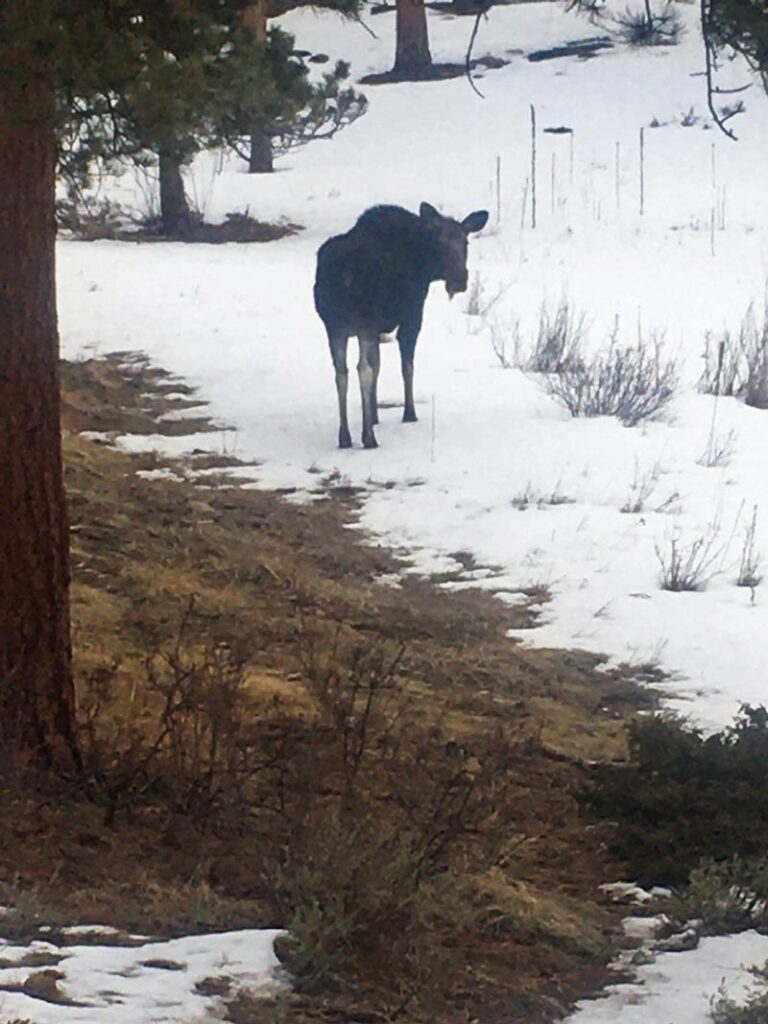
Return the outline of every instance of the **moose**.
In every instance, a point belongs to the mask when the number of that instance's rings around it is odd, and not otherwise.
[[[423,201],[418,216],[398,206],[376,205],[363,213],[349,232],[329,239],[318,250],[314,293],[315,307],[326,328],[335,372],[340,421],[338,440],[340,449],[352,447],[347,415],[347,345],[350,335],[359,338],[358,368],[363,412],[362,444],[367,450],[378,447],[373,427],[378,423],[377,384],[380,362],[379,343],[397,328],[404,388],[404,422],[416,422],[413,391],[413,356],[421,326],[426,296],[432,281],[444,281],[449,298],[466,290],[468,281],[467,262],[468,235],[483,229],[489,217],[486,210],[471,213],[460,222],[439,213],[433,206]]]

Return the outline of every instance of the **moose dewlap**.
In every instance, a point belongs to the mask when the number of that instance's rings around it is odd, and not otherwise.
[[[488,211],[475,211],[460,221],[442,215],[427,202],[423,202],[418,216],[398,206],[375,206],[364,212],[349,232],[328,239],[318,251],[314,296],[315,306],[327,332],[335,372],[339,407],[339,448],[352,447],[347,416],[347,347],[350,336],[359,338],[359,374],[363,415],[362,443],[365,448],[377,448],[374,427],[378,422],[377,391],[381,336],[397,330],[404,387],[404,422],[416,421],[413,396],[413,358],[430,283],[443,280],[449,296],[466,290],[468,281],[467,260],[468,235],[481,230],[488,221]]]

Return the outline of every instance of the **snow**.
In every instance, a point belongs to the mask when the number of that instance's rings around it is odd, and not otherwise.
[[[278,965],[272,946],[278,932],[271,930],[246,930],[186,937],[165,941],[148,941],[138,946],[102,945],[95,944],[59,946],[51,942],[35,941],[24,947],[0,941],[0,1020],[24,1019],[39,1024],[112,1024],[191,1024],[220,1020],[220,998],[195,989],[198,984],[209,979],[230,980],[233,994],[239,989],[265,994],[275,991],[281,984],[274,973]],[[31,953],[63,957],[54,970],[62,975],[57,985],[66,1002],[49,1002],[22,991],[8,991],[7,986],[23,986],[29,978],[51,968],[9,966]],[[66,929],[67,934],[112,935],[112,929],[96,926],[85,929]]]
[[[728,997],[737,1000],[743,998],[752,979],[744,969],[754,964],[762,964],[768,957],[768,937],[752,931],[736,935],[704,938],[696,949],[685,953],[665,953],[658,956],[653,963],[637,967],[637,979],[631,983],[610,986],[603,998],[582,1002],[566,1024],[687,1024],[711,1024],[710,1009],[712,998],[717,996],[721,986]]]
[[[679,5],[689,29],[679,46],[633,51],[620,46],[591,60],[527,61],[521,52],[590,35],[590,25],[553,2],[497,8],[481,27],[476,50],[509,57],[509,65],[482,75],[483,100],[462,80],[368,88],[370,113],[333,139],[287,155],[273,176],[248,176],[238,161],[201,157],[190,175],[211,219],[245,208],[267,220],[291,219],[306,226],[298,235],[265,245],[199,246],[59,243],[60,305],[64,354],[138,349],[200,389],[217,421],[236,426],[236,437],[124,439],[123,444],[179,452],[195,446],[259,459],[258,484],[310,492],[329,474],[368,491],[360,526],[409,551],[419,572],[454,566],[449,553],[464,549],[502,573],[476,582],[510,592],[542,584],[552,592],[538,628],[520,634],[527,644],[575,646],[603,652],[614,662],[656,663],[673,677],[675,706],[709,728],[727,724],[741,702],[764,702],[767,649],[763,591],[734,587],[745,527],[758,506],[758,548],[765,550],[760,521],[768,494],[765,460],[768,413],[696,393],[705,332],[737,327],[750,301],[761,307],[768,276],[767,197],[761,170],[768,156],[768,102],[755,85],[746,95],[747,112],[734,122],[741,140],[736,145],[708,126],[695,10]],[[401,424],[399,408],[383,408],[376,452],[336,450],[335,394],[324,332],[311,304],[315,249],[327,236],[347,229],[362,209],[381,200],[416,208],[425,197],[458,217],[483,206],[492,210],[491,227],[470,243],[471,270],[481,281],[481,304],[496,300],[485,316],[468,316],[465,296],[450,303],[439,285],[430,294],[416,362],[418,425]],[[499,367],[490,334],[517,324],[525,345],[534,337],[543,304],[552,311],[563,296],[590,322],[590,346],[601,347],[618,316],[623,341],[663,332],[668,353],[682,362],[683,387],[661,419],[629,429],[613,419],[574,420],[545,392],[536,376]],[[303,47],[351,59],[354,75],[387,68],[390,59],[391,15],[369,18],[377,39],[333,14],[297,11],[281,19]],[[713,576],[703,593],[668,593],[659,589],[659,552],[710,538]],[[468,20],[431,15],[434,56],[459,61],[467,44]],[[538,114],[538,225],[530,229],[530,103]],[[385,345],[380,394],[385,403],[402,401],[396,347]],[[729,464],[709,468],[698,463],[707,446],[714,414],[716,438],[732,437]],[[646,510],[622,514],[636,479],[651,475],[657,481]],[[128,173],[112,191],[122,202],[144,199]],[[644,213],[639,210],[639,128],[645,128]],[[729,84],[743,81],[747,73],[737,62],[726,68]],[[542,127],[571,126],[573,136],[543,134]],[[500,220],[494,188],[498,156],[501,170]],[[360,419],[355,385],[350,388],[352,423]],[[526,493],[544,499],[517,509]],[[553,493],[570,499],[566,504],[547,504]]]
[[[368,88],[369,113],[336,137],[282,157],[273,176],[248,176],[239,161],[214,155],[197,160],[189,183],[212,221],[233,210],[304,225],[301,233],[267,245],[206,245],[59,242],[58,260],[63,353],[71,357],[140,349],[209,399],[211,416],[235,430],[185,437],[120,437],[123,448],[180,454],[195,449],[241,455],[258,486],[297,489],[297,500],[309,500],[324,478],[364,490],[360,527],[409,554],[418,573],[459,567],[451,553],[469,550],[481,567],[472,580],[515,599],[521,588],[545,585],[551,594],[538,627],[517,633],[527,645],[579,647],[604,653],[612,662],[653,663],[670,675],[668,703],[708,729],[726,725],[742,702],[765,703],[768,653],[764,589],[734,586],[747,523],[758,508],[757,551],[766,555],[768,413],[696,392],[706,333],[737,328],[750,302],[761,312],[768,279],[768,194],[763,177],[768,155],[768,101],[756,84],[743,95],[747,111],[732,122],[740,141],[726,140],[708,121],[696,7],[677,5],[688,29],[679,46],[632,50],[619,46],[590,60],[526,61],[525,52],[591,35],[592,26],[554,2],[497,7],[481,25],[475,52],[508,56],[510,63],[479,78],[483,100],[462,80]],[[384,346],[379,397],[383,401],[377,451],[336,450],[336,396],[324,332],[311,304],[315,251],[326,237],[348,229],[362,210],[380,201],[416,208],[425,199],[458,218],[485,206],[492,214],[489,228],[470,243],[470,269],[480,282],[484,316],[468,315],[466,295],[450,302],[439,284],[429,296],[416,359],[417,424],[400,423],[401,386],[396,346]],[[574,420],[544,391],[537,376],[501,366],[492,349],[491,331],[514,333],[530,346],[544,305],[552,312],[563,297],[588,319],[590,347],[603,347],[617,320],[623,343],[663,334],[667,354],[681,363],[681,389],[660,419],[628,429],[612,418]],[[573,1024],[603,1021],[700,1024],[721,978],[742,985],[740,966],[768,957],[768,938],[749,934],[704,940],[692,953],[666,953],[639,970],[638,981],[580,1009]],[[355,78],[392,64],[392,13],[368,18],[377,38],[332,14],[302,10],[280,19],[301,47],[350,60]],[[702,539],[710,544],[709,580],[701,593],[671,593],[659,589],[659,553]],[[472,23],[430,12],[431,45],[436,59],[462,61]],[[144,203],[146,188],[127,173],[111,187],[111,196],[128,205]],[[537,227],[531,228],[530,105],[537,119]],[[655,483],[646,507],[638,513],[621,512],[645,476]],[[718,467],[701,464],[711,434],[734,450]],[[176,990],[175,972],[160,972],[158,985],[181,1006],[190,989]],[[738,60],[723,66],[721,85],[740,85],[749,75]],[[350,408],[354,441],[359,444],[359,400],[351,381]],[[642,212],[640,208],[640,128],[644,144]],[[572,128],[570,135],[542,132],[557,125]]]

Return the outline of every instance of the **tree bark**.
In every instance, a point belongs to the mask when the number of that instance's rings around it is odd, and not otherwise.
[[[249,165],[249,173],[272,173],[274,169],[273,162],[273,151],[271,138],[262,125],[253,125],[250,140]],[[258,0],[242,9],[240,16],[243,28],[251,34],[256,41],[266,45],[268,34],[268,19],[267,0]]]
[[[429,45],[426,10],[423,0],[396,0],[396,52],[393,73],[404,78],[418,78],[423,76],[432,68],[432,60]]]
[[[193,218],[186,196],[180,163],[175,157],[164,153],[159,153],[159,182],[162,234],[180,238],[187,238],[192,234]]]
[[[52,768],[69,771],[79,764],[75,734],[75,710],[71,660],[69,602],[68,528],[63,483],[54,259],[55,227],[55,146],[53,89],[39,57],[0,43],[0,367],[0,672],[0,756],[7,766]]]
[[[274,172],[272,141],[270,136],[264,131],[257,128],[252,132],[250,139],[249,173],[270,173]]]

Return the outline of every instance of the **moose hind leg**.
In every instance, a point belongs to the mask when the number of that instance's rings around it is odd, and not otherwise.
[[[328,331],[329,345],[334,366],[339,412],[339,423],[338,444],[339,448],[350,448],[352,444],[347,415],[347,402],[348,380],[347,355],[348,335],[340,333]]]
[[[375,421],[375,396],[376,374],[375,368],[378,364],[378,335],[370,333],[360,335],[359,340],[360,353],[358,367],[362,405],[363,418],[362,441],[364,448],[370,449],[378,447],[373,428]]]

